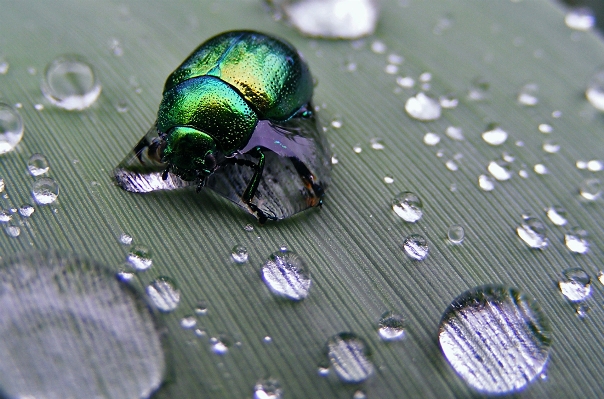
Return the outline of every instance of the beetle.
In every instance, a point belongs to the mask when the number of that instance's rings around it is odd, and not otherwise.
[[[331,156],[324,133],[312,104],[313,80],[306,62],[298,51],[284,40],[255,31],[230,31],[215,36],[200,45],[166,80],[155,124],[114,171],[116,181],[125,191],[144,192],[196,186],[198,190],[206,186],[245,209],[263,223],[268,219],[283,219],[303,210],[321,205],[323,196],[330,179]]]

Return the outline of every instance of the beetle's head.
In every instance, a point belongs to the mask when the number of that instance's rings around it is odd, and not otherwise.
[[[213,138],[207,134],[194,128],[179,126],[169,130],[166,135],[166,146],[163,153],[163,162],[168,163],[172,172],[184,180],[189,181],[200,179],[204,179],[215,171],[217,166],[216,155],[216,144]]]

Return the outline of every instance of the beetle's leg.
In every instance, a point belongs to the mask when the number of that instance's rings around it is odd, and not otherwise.
[[[291,161],[306,187],[310,193],[311,197],[307,199],[309,206],[321,206],[324,193],[323,187],[315,182],[316,178],[314,175],[302,161],[295,157],[289,157]]]

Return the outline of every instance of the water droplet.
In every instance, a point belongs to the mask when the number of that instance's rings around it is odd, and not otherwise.
[[[152,265],[151,252],[149,248],[143,245],[138,244],[132,246],[129,252],[126,256],[126,262],[137,271],[143,271],[149,269]]]
[[[388,55],[387,58],[388,63],[396,65],[399,65],[403,63],[404,61],[404,57],[400,55],[392,53]]]
[[[109,48],[113,54],[114,55],[120,58],[123,54],[123,48],[121,45],[120,41],[116,38],[111,38],[109,41]]]
[[[40,205],[47,205],[52,203],[56,201],[58,197],[59,193],[59,185],[54,179],[50,178],[40,178],[32,183],[32,196],[36,203]]]
[[[529,177],[529,173],[524,169],[522,169],[518,171],[518,175],[523,178],[525,178],[525,179]]]
[[[576,7],[569,10],[565,16],[564,20],[566,25],[570,28],[575,30],[584,31],[590,30],[595,24],[596,20],[595,16],[593,12],[590,8],[586,7]]]
[[[356,144],[353,146],[353,150],[356,154],[360,154],[362,151],[362,146],[361,148],[360,144]]]
[[[46,68],[45,73],[45,78],[42,83],[42,92],[47,99],[53,104],[61,108],[68,110],[82,110],[87,108],[95,102],[101,93],[101,86],[92,66],[82,57],[78,55],[65,55],[59,57],[51,62]]]
[[[271,378],[266,379],[262,379],[257,382],[254,388],[254,395],[253,399],[281,399],[283,391],[278,380]]]
[[[125,271],[123,270],[121,270],[116,273],[116,277],[121,281],[127,283],[133,280],[134,276],[134,273]]]
[[[19,236],[21,232],[21,230],[19,226],[13,225],[7,225],[9,226],[5,226],[4,230],[7,235],[14,238]]]
[[[545,225],[538,219],[534,217],[525,217],[523,221],[520,226],[518,226],[516,230],[518,235],[530,248],[537,249],[543,249],[547,247],[548,243],[546,235]]]
[[[375,150],[381,150],[385,149],[382,139],[378,138],[372,138],[370,141],[371,148]]]
[[[549,172],[546,166],[542,164],[535,164],[533,170],[534,168],[535,173],[539,174],[540,175],[548,174]]]
[[[429,247],[426,239],[422,236],[418,234],[411,234],[404,239],[403,245],[403,249],[407,256],[412,259],[420,261],[425,259],[429,251]]]
[[[398,315],[391,311],[386,311],[381,317],[378,324],[378,333],[381,339],[385,341],[392,341],[399,340],[403,338],[405,333],[405,327],[404,320],[402,316]]]
[[[244,230],[247,232],[251,232],[254,231],[254,226],[251,224],[247,224],[244,226]]]
[[[465,232],[463,226],[455,224],[455,225],[450,226],[447,233],[447,236],[450,242],[454,244],[461,244],[463,241],[465,236]]]
[[[491,125],[487,128],[490,129],[482,133],[482,137],[484,141],[491,145],[496,146],[504,144],[508,137],[508,133],[499,127],[500,126]]]
[[[310,274],[302,258],[292,251],[285,250],[273,253],[264,264],[261,272],[263,280],[272,293],[279,296],[296,301],[306,298],[309,292],[311,281]]]
[[[32,67],[27,67],[27,71],[31,76],[36,75],[37,71],[36,68]]]
[[[115,103],[115,107],[118,112],[121,113],[125,113],[129,110],[128,103],[125,99],[122,99]]]
[[[601,196],[602,192],[602,183],[600,179],[594,178],[584,180],[580,185],[579,190],[580,195],[584,198],[590,201],[596,200]]]
[[[492,191],[495,187],[495,183],[493,179],[492,178],[484,174],[479,176],[478,181],[479,187],[484,191]]]
[[[12,216],[9,211],[5,210],[0,210],[0,223],[7,223],[11,221],[12,220]]]
[[[397,77],[396,79],[396,83],[400,86],[404,88],[412,88],[415,84],[415,82],[413,78],[406,76],[408,77]]]
[[[272,337],[268,336],[265,336],[263,339],[264,342],[267,343],[271,343],[272,341]]]
[[[26,204],[25,204],[21,206],[18,211],[21,216],[25,217],[29,217],[34,213],[35,209],[32,205]]]
[[[36,177],[44,174],[49,171],[49,164],[46,158],[43,154],[36,153],[32,155],[29,159],[27,164],[30,175]]]
[[[580,268],[571,268],[563,271],[562,276],[558,284],[560,291],[566,298],[568,300],[572,302],[579,302],[588,298],[591,293],[591,280],[588,274]]]
[[[195,313],[198,315],[203,316],[207,315],[208,311],[208,308],[206,303],[202,301],[198,303],[195,309]]]
[[[374,366],[370,359],[370,351],[365,341],[353,333],[347,332],[342,332],[328,339],[325,351],[332,367],[341,381],[348,383],[360,383],[366,380],[374,372]]]
[[[461,127],[452,126],[448,126],[445,130],[445,134],[450,138],[453,140],[458,141],[463,141],[465,138],[463,134],[463,131]]]
[[[331,160],[331,164],[334,165],[339,163],[339,159],[338,161],[336,154],[332,155]]]
[[[454,160],[447,160],[445,164],[446,167],[451,171],[456,171],[460,168]]]
[[[574,227],[567,231],[564,236],[566,247],[571,251],[578,254],[586,254],[589,250],[589,242],[587,239],[588,233],[584,230],[579,227]]]
[[[239,264],[242,264],[248,261],[248,252],[246,247],[242,245],[237,245],[232,248],[231,256],[234,261]]]
[[[560,145],[554,141],[548,140],[544,142],[542,147],[545,152],[550,153],[557,153],[560,149]]]
[[[327,367],[319,366],[317,371],[320,376],[325,377],[329,375],[329,367]]]
[[[212,352],[218,355],[224,355],[228,353],[229,347],[229,342],[227,338],[222,336],[219,338],[214,337],[210,338],[210,343]]]
[[[385,73],[393,75],[398,73],[398,69],[399,69],[397,65],[389,64],[388,63],[384,69]]]
[[[14,149],[18,145],[22,138],[24,129],[22,117],[16,109],[9,105],[0,102],[0,154],[4,154]]]
[[[379,54],[383,54],[386,52],[387,48],[386,44],[383,42],[379,40],[374,40],[371,45],[371,49],[374,53]]]
[[[444,312],[439,328],[439,342],[444,355],[452,367],[464,381],[474,389],[487,394],[503,394],[522,390],[539,375],[543,372],[548,358],[548,352],[551,345],[551,331],[545,316],[535,302],[516,289],[499,286],[481,286],[465,292],[456,298]]]
[[[459,103],[458,99],[452,95],[443,95],[439,96],[439,102],[442,108],[449,109],[453,109],[457,107]]]
[[[552,132],[553,131],[553,127],[551,125],[543,123],[538,126],[538,128],[541,133],[548,134]]]
[[[390,176],[385,176],[383,179],[383,180],[386,184],[390,184],[394,183],[394,178]]]
[[[517,100],[521,105],[530,106],[534,106],[538,104],[539,100],[537,96],[539,91],[538,85],[534,83],[528,83],[520,89],[518,95]]]
[[[0,73],[1,75],[5,75],[8,72],[9,68],[9,63],[4,60],[0,59]]]
[[[604,111],[604,68],[595,73],[591,78],[589,82],[585,93],[586,97],[593,107],[600,111]]]
[[[578,160],[577,162],[576,160],[576,165],[577,169],[583,170],[587,168],[587,163],[586,161]]]
[[[545,209],[545,211],[547,216],[554,225],[559,226],[564,226],[567,222],[567,213],[565,209],[560,206],[553,205]]]
[[[119,238],[119,242],[124,245],[131,245],[133,240],[133,238],[129,235],[125,233],[121,233]]]
[[[411,97],[406,101],[405,108],[406,112],[412,117],[421,121],[431,121],[440,118],[441,114],[441,107],[439,102],[422,92],[420,92],[413,97]]]
[[[4,191],[5,187],[5,182],[3,178],[0,178],[0,193]]]
[[[591,160],[587,162],[587,170],[593,172],[601,171],[604,170],[604,162],[599,160]]]
[[[441,139],[439,135],[435,133],[429,132],[425,134],[423,139],[424,143],[425,144],[429,146],[433,146],[437,145],[440,141]]]
[[[425,72],[421,74],[420,73],[419,80],[422,82],[430,82],[432,79],[432,74],[428,72]]]
[[[180,324],[183,329],[191,329],[195,327],[197,323],[197,320],[192,316],[188,316],[181,319]]]
[[[488,164],[487,169],[492,176],[496,179],[500,181],[504,181],[509,180],[512,176],[511,168],[508,162],[504,161],[492,161]]]
[[[41,104],[38,103],[34,105],[34,109],[38,111],[40,111],[44,110],[44,106],[45,105]]]
[[[180,300],[180,292],[171,278],[163,276],[160,276],[148,285],[146,289],[147,294],[157,309],[163,312],[171,312],[177,308]]]
[[[604,284],[604,271],[599,271],[597,276],[599,281],[603,286]]]
[[[423,216],[423,203],[417,194],[406,191],[400,193],[393,198],[391,205],[395,213],[405,221],[411,223],[417,222]]]
[[[475,78],[472,82],[467,95],[468,99],[472,101],[483,101],[487,99],[488,95],[489,87],[489,83],[485,80],[481,78]]]
[[[331,126],[334,128],[338,129],[342,127],[343,126],[343,122],[342,121],[338,119],[334,119],[331,123]]]

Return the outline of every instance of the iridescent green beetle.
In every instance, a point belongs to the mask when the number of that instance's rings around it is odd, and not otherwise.
[[[231,31],[216,36],[201,44],[166,80],[156,123],[115,170],[115,177],[121,187],[133,193],[175,189],[189,186],[208,187],[255,215],[261,223],[268,219],[282,219],[311,207],[320,206],[330,175],[330,152],[321,127],[312,106],[313,81],[306,62],[292,45],[269,35],[250,31]]]

